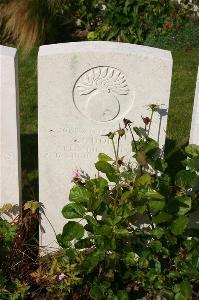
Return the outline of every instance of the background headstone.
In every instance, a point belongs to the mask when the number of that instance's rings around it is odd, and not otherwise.
[[[193,108],[192,119],[190,135],[190,138],[189,143],[191,144],[195,144],[199,145],[199,69],[198,67],[197,79],[196,83],[195,96]]]
[[[94,167],[99,151],[113,156],[110,140],[102,135],[119,128],[119,124],[123,125],[123,118],[130,119],[137,126],[143,126],[142,116],[150,116],[146,106],[153,103],[162,104],[160,114],[156,113],[152,129],[153,136],[163,147],[165,140],[165,136],[167,121],[167,112],[169,104],[170,88],[172,69],[172,57],[169,51],[136,45],[107,42],[79,42],[44,46],[40,47],[38,61],[39,123],[39,190],[40,200],[46,208],[46,214],[51,223],[50,224],[43,215],[42,224],[45,233],[41,234],[41,246],[54,246],[53,240],[56,240],[51,225],[54,227],[56,233],[60,233],[65,221],[61,214],[61,210],[68,201],[68,196],[71,185],[72,169],[81,169],[93,177],[96,173]],[[121,147],[122,155],[131,154],[130,135]]]
[[[17,58],[16,49],[4,46],[0,46],[0,207],[4,204],[9,203],[19,206],[21,194],[20,190],[21,186],[21,179],[20,146],[19,125],[18,88],[17,65]]]
[[[199,67],[198,70],[196,84],[195,95],[193,108],[192,119],[189,143],[199,145]],[[190,221],[190,225],[199,229],[199,210],[191,214]],[[198,181],[195,188],[198,190],[199,190],[199,181]]]

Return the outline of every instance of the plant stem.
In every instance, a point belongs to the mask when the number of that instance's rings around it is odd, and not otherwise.
[[[154,111],[152,108],[151,114],[149,126],[148,130],[147,139],[149,137],[151,126],[154,112]]]
[[[130,130],[132,137],[135,148],[135,149],[137,153],[137,147],[136,142],[134,137],[133,132],[129,123],[128,126]]]
[[[117,149],[117,161],[118,159],[119,153],[120,139],[122,137],[118,136]]]
[[[113,138],[112,141],[114,152],[116,163],[117,168],[118,168],[117,155],[115,144]]]

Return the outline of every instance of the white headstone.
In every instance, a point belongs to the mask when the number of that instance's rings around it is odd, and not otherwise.
[[[170,87],[172,71],[172,59],[170,51],[135,45],[110,42],[79,42],[44,46],[40,47],[38,62],[39,118],[39,187],[40,201],[46,206],[46,214],[56,232],[60,233],[65,221],[61,214],[61,210],[68,201],[68,196],[71,185],[72,170],[78,168],[93,176],[96,172],[94,167],[99,151],[113,156],[110,140],[102,135],[119,128],[119,124],[123,125],[123,118],[130,119],[137,126],[143,126],[141,116],[150,116],[146,106],[153,103],[161,104],[162,114],[155,114],[152,130],[152,135],[164,146],[167,121],[166,111],[169,105]],[[54,246],[55,235],[48,221],[43,216],[42,223],[45,233],[41,233],[41,245]],[[132,153],[128,139],[120,148],[123,155]]]
[[[192,119],[189,143],[199,145],[199,67],[198,69],[196,85],[194,103],[193,108]],[[199,210],[191,214],[190,221],[190,223],[191,227],[195,227],[199,229]],[[198,191],[199,187],[199,182],[197,182],[195,187]]]
[[[20,150],[19,121],[18,92],[17,69],[17,58],[16,49],[4,46],[0,46],[0,206],[7,203],[10,203],[15,205],[19,205],[21,196],[20,191],[20,179],[21,173],[20,154]]]
[[[193,108],[192,119],[190,135],[190,138],[189,143],[191,144],[195,144],[199,145],[199,67],[198,70],[197,79],[196,83],[195,96]]]

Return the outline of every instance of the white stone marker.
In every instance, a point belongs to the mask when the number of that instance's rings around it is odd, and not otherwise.
[[[39,115],[39,186],[40,200],[46,207],[46,214],[57,233],[61,233],[62,228],[66,221],[61,214],[61,210],[68,201],[68,196],[71,185],[72,170],[78,168],[93,176],[97,173],[94,167],[99,151],[114,156],[110,141],[102,135],[114,130],[123,125],[123,117],[132,120],[136,126],[143,126],[141,116],[150,116],[146,105],[154,103],[162,104],[162,116],[156,112],[152,129],[152,135],[164,146],[167,117],[165,113],[169,105],[170,87],[172,71],[172,57],[169,51],[130,44],[109,42],[79,42],[44,46],[40,47],[38,62]],[[55,246],[55,236],[50,224],[43,215],[42,223],[45,233],[41,234],[41,246]],[[121,154],[131,154],[130,135],[121,147]]]
[[[193,108],[192,119],[189,143],[199,145],[199,67],[198,70],[196,84],[195,95]],[[191,227],[194,227],[199,229],[199,210],[191,214],[190,221],[190,223]],[[199,182],[197,182],[196,187],[198,190],[199,186]]]
[[[199,145],[199,69],[198,67],[197,79],[196,83],[195,96],[193,108],[192,119],[191,129],[190,134],[190,138],[189,143],[191,144],[195,144]]]
[[[20,156],[20,147],[19,124],[18,89],[17,66],[17,58],[16,49],[4,46],[0,46],[0,207],[4,204],[9,203],[16,205],[19,205],[21,196],[20,189],[21,185],[20,184],[21,169]]]

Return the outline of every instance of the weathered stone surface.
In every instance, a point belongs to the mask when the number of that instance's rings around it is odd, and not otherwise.
[[[6,203],[10,203],[12,204],[19,205],[20,199],[20,172],[21,174],[20,157],[19,117],[18,96],[17,66],[16,49],[4,46],[0,46],[0,206]]]
[[[141,116],[150,116],[146,106],[154,102],[162,105],[160,113],[155,114],[152,129],[153,137],[159,141],[164,146],[167,120],[167,111],[169,104],[170,87],[172,70],[172,58],[170,52],[158,49],[134,45],[109,42],[79,42],[44,46],[40,47],[38,60],[39,122],[39,187],[40,201],[46,206],[46,214],[55,230],[59,234],[65,221],[61,215],[61,210],[68,201],[68,196],[71,185],[72,169],[82,169],[91,176],[95,176],[94,164],[97,160],[97,153],[104,152],[113,156],[111,144],[103,135],[118,128],[124,117],[129,119],[139,126],[143,126]],[[41,234],[41,245],[55,246],[55,237],[51,226],[43,215],[42,226],[46,232]],[[121,147],[121,153],[130,157],[131,149],[129,136]]]

